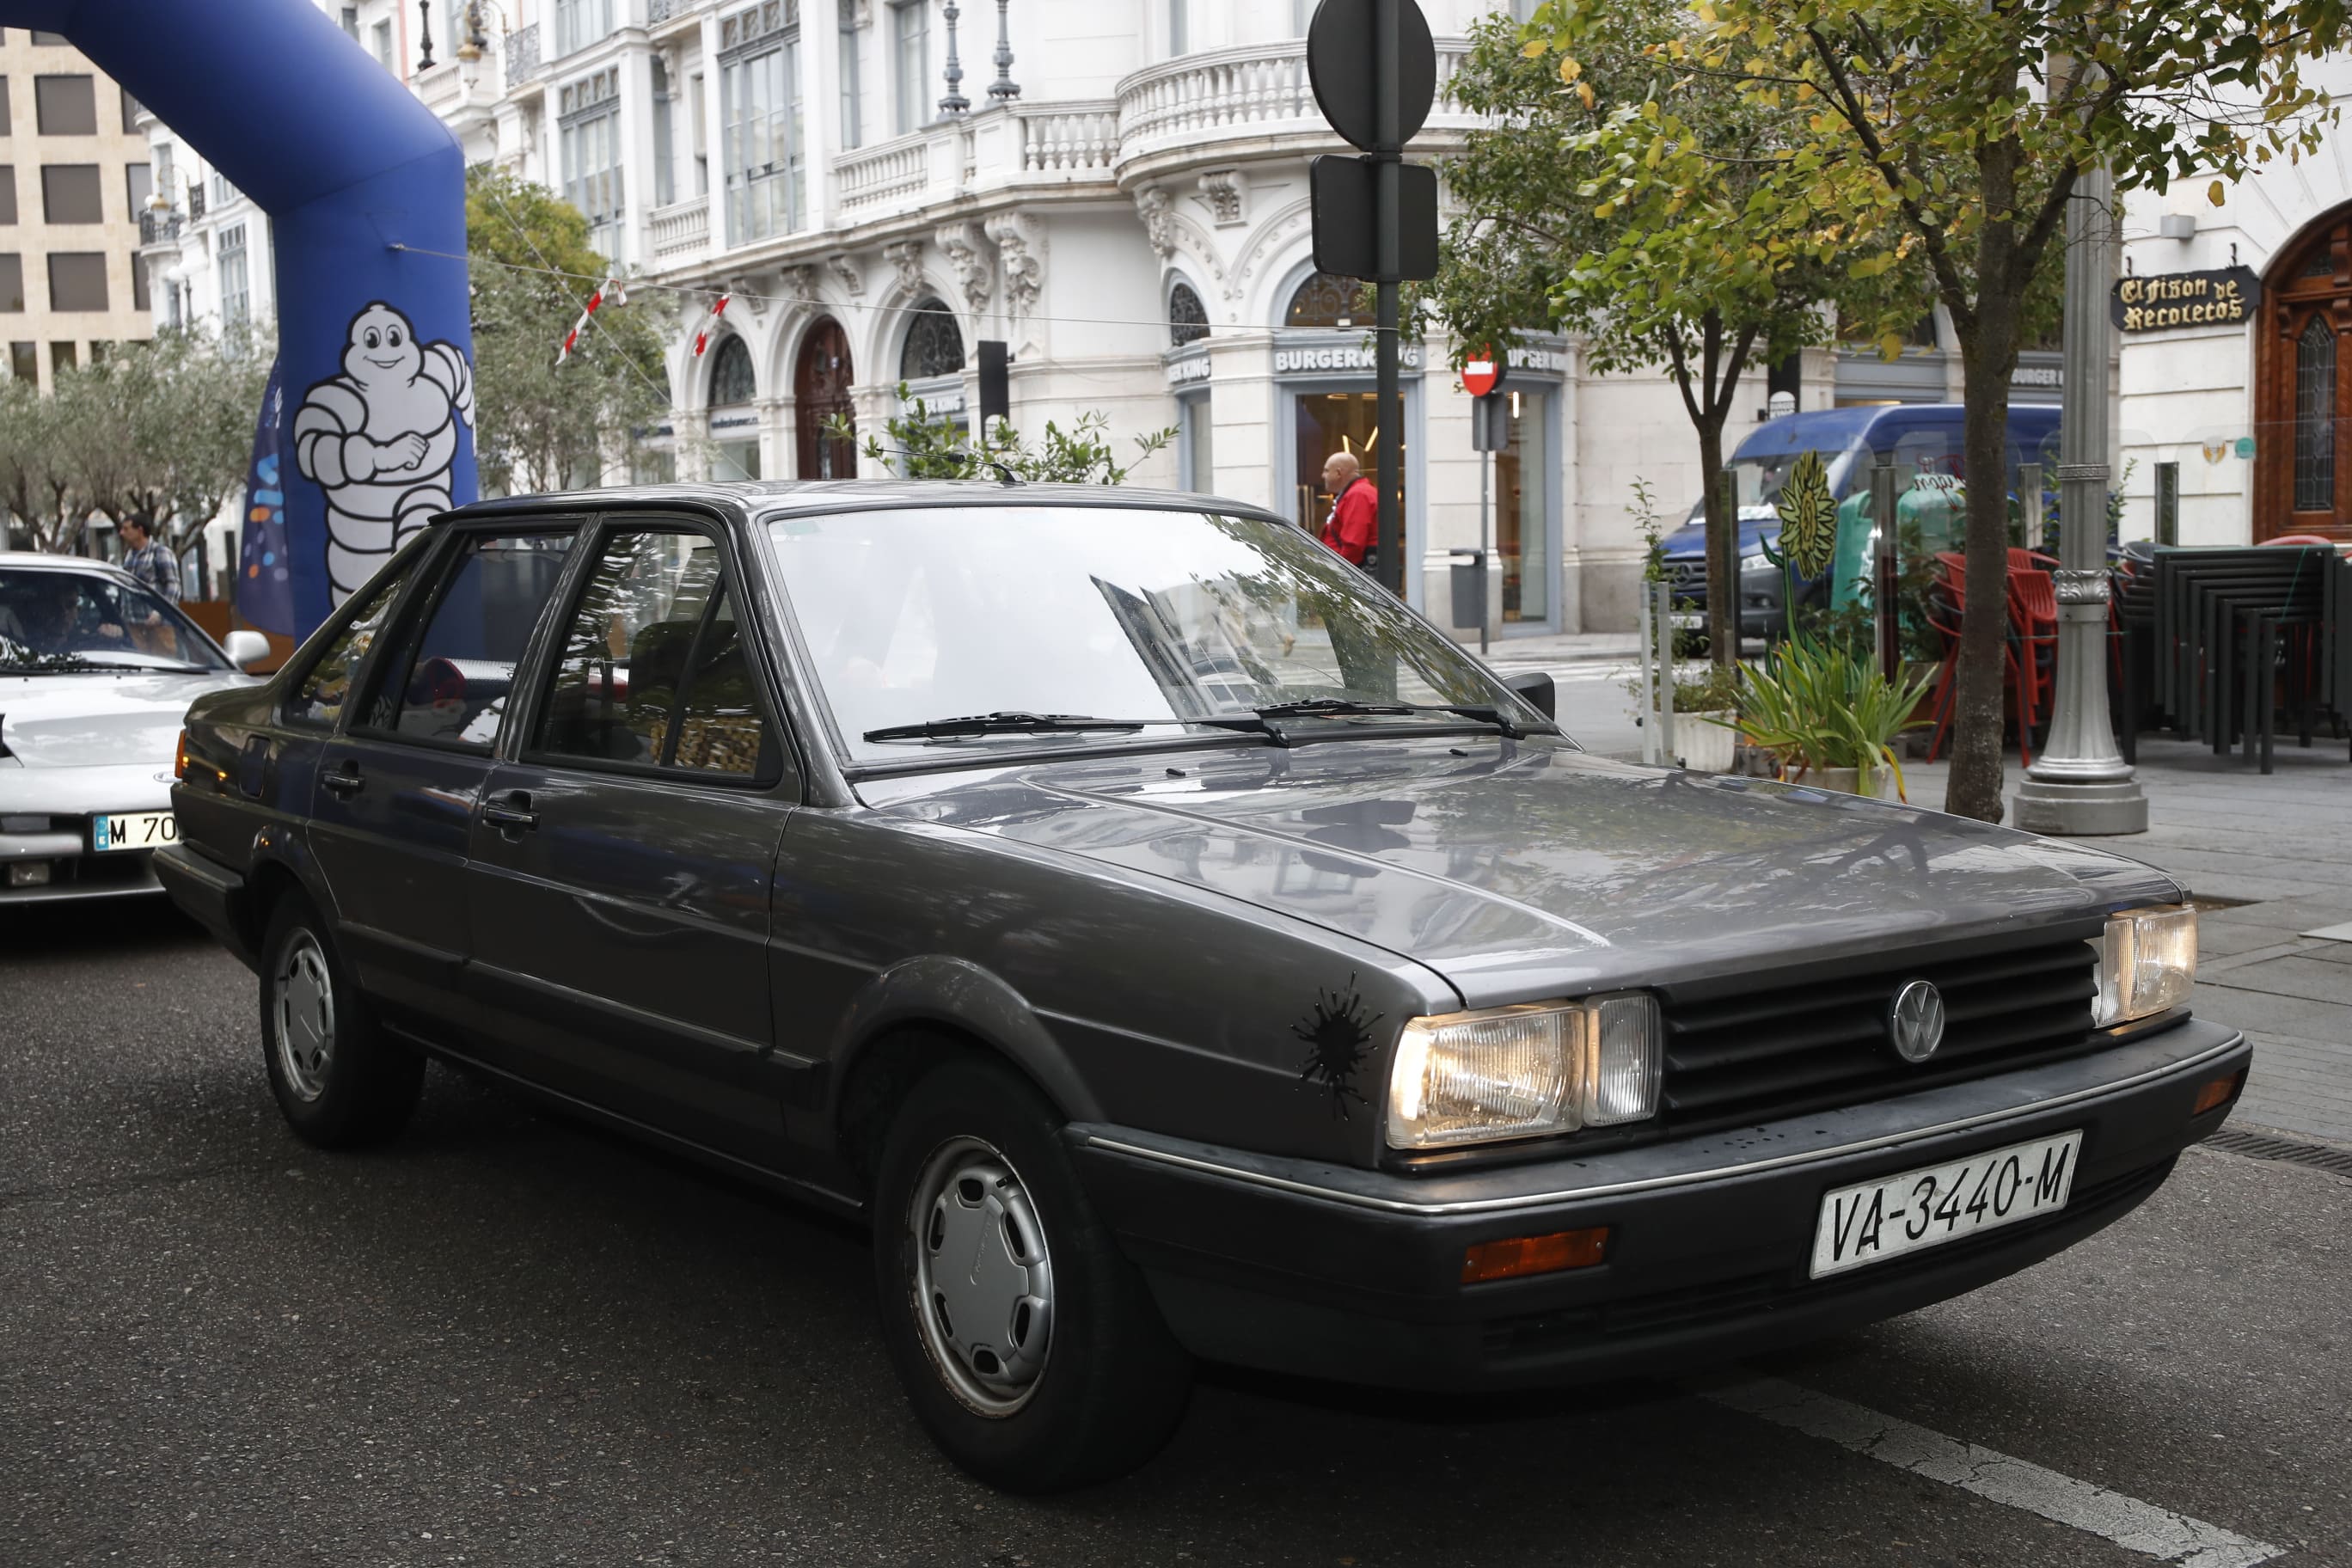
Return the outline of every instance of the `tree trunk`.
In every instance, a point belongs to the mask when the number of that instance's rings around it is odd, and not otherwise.
[[[1962,336],[1965,377],[1964,447],[1966,468],[1965,587],[1967,606],[1962,624],[1953,726],[1954,742],[1944,809],[1955,815],[1997,823],[2003,816],[2003,740],[2009,531],[2006,460],[2010,381],[2016,359],[2018,301],[1987,287],[1979,290],[1973,331]]]
[[[1700,447],[1706,542],[1706,626],[1711,661],[1719,666],[1736,663],[1739,648],[1739,609],[1738,578],[1738,518],[1734,510],[1726,505],[1722,441],[1723,416],[1711,410],[1694,420]]]

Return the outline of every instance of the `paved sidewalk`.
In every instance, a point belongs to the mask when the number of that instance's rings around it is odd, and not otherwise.
[[[2218,759],[2202,745],[2147,736],[2141,740],[2138,774],[2149,800],[2151,826],[2147,834],[2081,840],[2159,867],[2183,880],[2206,906],[2200,921],[2200,959],[2193,1005],[2203,1015],[2244,1029],[2257,1047],[2254,1068],[2232,1126],[2257,1125],[2303,1138],[2352,1144],[2352,770],[2341,741],[2278,748],[2274,773],[2265,778],[2234,753]],[[1905,773],[1913,801],[1940,807],[1947,765],[1909,763]],[[2341,927],[2341,940],[2305,934]],[[2008,784],[2012,794],[2020,774],[2012,757]]]

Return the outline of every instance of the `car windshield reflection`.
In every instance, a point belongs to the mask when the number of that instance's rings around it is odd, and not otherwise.
[[[1501,721],[1513,730],[1549,725],[1484,669],[1342,561],[1288,526],[1261,520],[1170,510],[1045,505],[1023,507],[897,509],[780,519],[769,526],[793,608],[837,729],[858,761],[900,760],[925,744],[999,747],[1130,745],[1196,729],[1266,729],[1268,713],[1286,727],[1443,725]],[[1103,721],[1053,724],[1044,718],[1100,715]]]

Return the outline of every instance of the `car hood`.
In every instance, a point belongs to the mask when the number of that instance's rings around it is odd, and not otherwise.
[[[116,765],[125,763],[170,763],[188,705],[200,695],[232,686],[254,684],[254,678],[225,670],[202,674],[162,673],[89,673],[0,677],[0,746],[17,763],[28,767]]]
[[[1789,958],[1832,959],[1914,942],[2051,923],[2180,894],[2164,873],[2119,857],[1931,812],[1798,786],[1615,763],[1549,741],[1516,743],[1479,739],[1328,743],[1252,752],[1159,753],[1141,763],[1097,759],[974,776],[868,783],[866,796],[881,809],[1206,889],[1294,916],[1418,960],[1445,977],[1471,1006],[1752,969]]]
[[[1755,553],[1766,540],[1777,541],[1782,522],[1773,506],[1745,506],[1740,511],[1738,534],[1740,553],[1744,556]],[[1706,545],[1705,521],[1694,520],[1666,534],[1662,542],[1662,552],[1667,559],[1704,559]]]

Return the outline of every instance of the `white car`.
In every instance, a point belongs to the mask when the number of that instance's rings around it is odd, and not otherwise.
[[[0,552],[0,908],[20,903],[159,892],[150,864],[152,850],[177,839],[170,796],[181,723],[192,700],[215,689],[254,682],[242,668],[268,658],[268,640],[257,632],[232,632],[225,650],[180,611],[120,568],[79,558]]]

